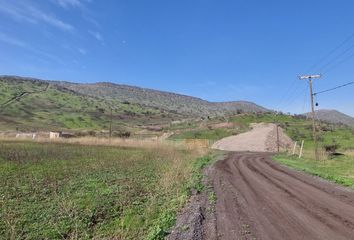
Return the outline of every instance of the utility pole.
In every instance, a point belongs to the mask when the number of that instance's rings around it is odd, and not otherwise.
[[[298,78],[301,80],[308,80],[310,89],[311,103],[312,118],[313,132],[313,137],[315,148],[315,156],[316,160],[319,160],[318,149],[317,135],[315,117],[315,109],[314,102],[313,83],[313,79],[319,78],[322,76],[320,75],[305,75]]]
[[[276,128],[277,138],[277,150],[278,154],[280,152],[280,148],[279,133],[279,126],[280,125],[276,124]]]
[[[110,111],[110,119],[109,134],[109,139],[111,139],[112,135],[112,128],[113,114],[113,110],[111,106]]]

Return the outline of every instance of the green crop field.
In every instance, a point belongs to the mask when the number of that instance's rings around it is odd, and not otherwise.
[[[174,223],[177,210],[185,203],[192,188],[200,189],[200,178],[196,177],[202,167],[212,159],[210,156],[202,157],[202,153],[193,152],[184,147],[165,145],[147,148],[107,146],[87,146],[75,144],[54,143],[16,142],[2,141],[0,147],[0,239],[144,239],[163,239],[167,231]]]

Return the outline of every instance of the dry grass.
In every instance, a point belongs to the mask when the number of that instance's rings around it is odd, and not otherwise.
[[[207,152],[210,144],[208,140],[200,139],[193,139],[182,141],[170,141],[162,139],[155,140],[151,139],[141,139],[131,138],[127,139],[119,138],[114,138],[110,139],[106,138],[90,137],[66,138],[60,138],[54,139],[44,138],[28,139],[24,139],[12,137],[8,137],[0,136],[0,141],[28,142],[51,143],[60,143],[75,144],[91,146],[107,146],[128,147],[150,149],[163,149],[168,148],[177,149],[196,150],[197,153],[203,153]]]
[[[0,196],[4,196],[0,200],[0,234],[8,239],[51,239],[56,238],[79,239],[146,239],[162,239],[168,228],[173,222],[176,211],[186,202],[194,173],[193,165],[196,159],[204,154],[209,150],[196,143],[192,143],[127,139],[128,140],[114,139],[79,138],[81,139],[58,139],[51,141],[44,139],[22,141],[15,139],[0,142]]]

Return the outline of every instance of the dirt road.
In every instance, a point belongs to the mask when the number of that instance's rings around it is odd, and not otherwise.
[[[265,239],[269,240],[300,239],[337,239],[354,239],[354,192],[319,179],[281,166],[270,159],[270,153],[230,153],[227,158],[216,163],[212,179],[217,198],[216,207],[216,226],[218,239]]]
[[[213,144],[212,148],[221,150],[232,151],[238,151],[275,152],[277,149],[276,124],[267,123],[269,124],[261,123],[253,124],[252,130],[244,133],[233,136],[227,137],[220,140]],[[290,148],[292,144],[292,140],[285,134],[281,128],[278,129],[280,145],[281,149],[286,149]]]

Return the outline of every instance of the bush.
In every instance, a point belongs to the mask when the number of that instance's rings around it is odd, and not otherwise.
[[[334,143],[333,144],[329,144],[324,146],[325,151],[330,154],[331,154],[335,153],[340,146],[338,144]]]
[[[113,132],[113,136],[115,137],[124,138],[129,138],[131,136],[131,132],[127,131],[120,131],[118,132]]]

